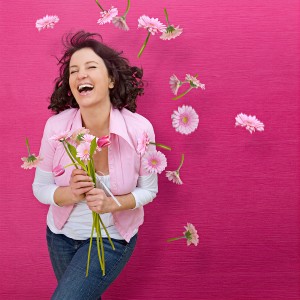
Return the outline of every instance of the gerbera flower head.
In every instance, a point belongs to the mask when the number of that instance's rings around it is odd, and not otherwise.
[[[144,155],[144,154],[147,149],[148,144],[149,146],[150,140],[148,134],[145,132],[143,132],[142,136],[137,139],[137,152],[142,155]]]
[[[203,90],[205,90],[205,84],[202,84],[196,77],[189,75],[191,74],[186,74],[185,80],[189,82],[190,86],[194,88],[199,88],[199,87]]]
[[[177,95],[178,91],[178,90],[183,83],[179,80],[175,74],[173,74],[170,78],[169,82],[170,86],[171,89],[174,94]]]
[[[82,137],[82,141],[84,142],[91,143],[92,141],[95,137],[95,136],[88,133],[84,134]]]
[[[147,31],[153,35],[154,35],[159,32],[164,32],[166,29],[166,25],[165,25],[158,20],[158,18],[151,18],[145,15],[142,15],[138,20],[138,28],[143,28],[149,30]]]
[[[125,31],[128,31],[129,29],[129,28],[126,22],[126,18],[123,16],[119,17],[113,17],[112,22],[115,26],[116,27]]]
[[[260,131],[264,131],[264,124],[256,118],[256,116],[247,115],[242,113],[241,113],[237,115],[235,119],[236,121],[235,126],[239,126],[244,127],[252,134],[252,132],[255,132],[255,130]]]
[[[43,29],[51,28],[53,29],[55,24],[59,21],[59,20],[58,16],[54,15],[47,15],[42,18],[37,20],[36,23],[36,27],[40,32]]]
[[[109,10],[100,12],[100,17],[97,22],[100,25],[104,25],[102,24],[110,23],[113,19],[115,17],[118,15],[118,9],[112,6]]]
[[[178,133],[185,134],[187,135],[193,132],[197,129],[199,123],[199,119],[198,115],[194,109],[190,106],[183,105],[182,107],[178,107],[178,110],[173,112],[171,116],[172,121],[172,125]]]
[[[175,25],[169,25],[166,29],[166,31],[162,33],[163,34],[159,37],[163,40],[169,40],[174,39],[179,36],[180,36],[183,31],[183,29],[178,26],[176,27],[173,26]]]
[[[168,179],[170,181],[179,185],[182,185],[183,183],[180,177],[179,171],[177,170],[175,171],[166,171],[166,176]]]
[[[167,161],[165,156],[162,152],[158,151],[155,150],[155,151],[148,152],[144,155],[143,160],[143,165],[146,170],[150,173],[156,173],[160,174],[165,169],[167,165]]]
[[[23,165],[22,163],[21,168],[25,169],[29,169],[36,168],[41,161],[44,159],[39,156],[34,155],[36,154],[32,154],[27,157],[24,157],[20,159],[23,161]]]
[[[70,131],[65,131],[63,132],[59,133],[61,134],[53,135],[54,136],[50,137],[50,141],[51,140],[62,142],[70,138],[71,134],[72,135]]]
[[[191,223],[187,223],[187,226],[184,226],[186,230],[184,233],[183,231],[183,233],[187,240],[187,244],[188,246],[192,244],[195,244],[193,245],[197,246],[199,242],[199,236],[196,229]]]
[[[70,141],[72,141],[77,144],[78,144],[83,140],[83,136],[86,134],[89,134],[90,130],[86,128],[82,127],[83,128],[80,128],[74,131],[70,137]]]
[[[82,161],[86,161],[90,160],[90,148],[91,144],[88,142],[83,142],[79,144],[76,149],[77,150],[77,154],[76,157],[80,158]]]

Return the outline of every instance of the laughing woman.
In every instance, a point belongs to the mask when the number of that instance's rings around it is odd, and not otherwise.
[[[47,240],[50,258],[58,284],[51,299],[82,300],[100,299],[103,293],[117,277],[123,269],[132,254],[136,244],[139,227],[143,222],[144,213],[143,206],[155,198],[157,191],[157,175],[147,173],[142,167],[141,156],[136,149],[138,137],[147,132],[150,140],[154,141],[153,127],[147,119],[136,113],[136,97],[143,94],[142,70],[136,67],[131,67],[126,59],[118,52],[103,44],[99,35],[81,31],[64,39],[65,52],[60,61],[60,74],[56,81],[49,108],[55,113],[46,123],[40,151],[43,161],[36,170],[33,186],[33,193],[39,201],[50,206],[47,217]],[[55,178],[51,170],[58,165],[66,165],[71,162],[61,143],[50,138],[65,131],[73,132],[83,127],[87,128],[91,134],[97,137],[109,135],[111,144],[94,155],[94,160],[97,179],[96,186],[84,170],[67,168],[65,174]],[[86,266],[89,243],[92,227],[92,212],[99,213],[113,242],[116,250],[111,247],[105,231],[101,232],[104,246],[106,271],[105,276],[102,275],[97,252],[96,238],[93,239],[90,261],[89,273],[86,278]],[[106,186],[122,205],[119,207],[104,187]]]

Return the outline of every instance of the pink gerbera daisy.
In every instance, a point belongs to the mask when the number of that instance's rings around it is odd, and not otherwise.
[[[100,13],[101,18],[96,22],[100,25],[107,24],[105,23],[110,23],[113,19],[115,17],[118,15],[118,9],[112,6],[109,10],[100,12]]]
[[[24,169],[30,169],[35,168],[39,165],[38,164],[44,159],[40,157],[35,155],[36,154],[32,154],[27,157],[24,157],[20,159],[23,161],[23,164],[20,166]]]
[[[167,161],[165,156],[162,152],[158,151],[154,150],[156,151],[147,152],[144,156],[143,161],[143,165],[146,170],[150,173],[156,173],[160,174],[165,169],[167,165]]]
[[[166,31],[162,33],[163,34],[159,37],[163,40],[169,40],[174,39],[179,36],[180,36],[183,31],[183,29],[178,26],[176,27],[173,26],[175,25],[169,25],[166,29]]]
[[[197,246],[199,242],[199,236],[196,229],[191,223],[187,223],[187,226],[184,226],[186,230],[184,233],[183,231],[183,233],[187,240],[187,244],[188,246],[192,244],[195,244],[193,245]]]
[[[196,77],[189,75],[191,74],[186,74],[185,80],[189,82],[191,86],[191,87],[195,88],[199,88],[199,87],[203,90],[205,90],[205,84],[202,84]]]
[[[84,127],[78,129],[73,132],[70,138],[70,140],[76,143],[77,144],[78,144],[83,140],[83,136],[86,134],[89,134],[90,130]]]
[[[54,15],[47,15],[42,18],[37,20],[36,23],[36,27],[40,32],[43,29],[50,28],[54,29],[54,26],[59,20],[58,16]]]
[[[264,124],[256,118],[256,116],[247,115],[242,113],[238,114],[235,119],[236,121],[235,126],[247,127],[246,128],[252,135],[252,132],[255,132],[255,130],[260,131],[264,131]]]
[[[114,17],[112,20],[112,22],[115,26],[116,27],[125,31],[128,31],[129,29],[129,28],[126,22],[126,18],[123,16],[119,17]]]
[[[166,29],[166,25],[165,25],[158,20],[158,18],[151,18],[145,15],[142,15],[138,20],[138,28],[143,28],[149,30],[147,31],[153,35],[154,35],[159,32],[164,32]]]
[[[183,83],[179,80],[175,74],[173,74],[170,78],[169,82],[170,86],[171,89],[174,94],[177,95],[178,91],[178,90]]]
[[[182,185],[183,183],[180,177],[180,170],[183,164],[184,160],[184,154],[182,154],[181,162],[180,165],[176,171],[166,171],[166,176],[170,181],[179,185]]]
[[[88,134],[84,134],[82,137],[82,141],[84,142],[91,143],[92,141],[95,137],[94,135]]]
[[[199,119],[198,115],[194,109],[190,106],[183,105],[182,107],[178,107],[178,111],[174,111],[174,112],[171,116],[172,121],[172,125],[178,133],[185,134],[187,135],[193,132],[197,129],[199,121]]]
[[[142,136],[137,139],[137,152],[142,155],[144,155],[145,152],[150,142],[150,140],[147,133],[145,132],[143,132]]]
[[[79,144],[76,149],[77,151],[77,155],[75,156],[79,158],[83,161],[87,161],[90,160],[90,145],[92,145],[88,142],[83,142]]]
[[[70,131],[66,131],[62,132],[60,134],[54,135],[51,137],[50,136],[50,140],[58,141],[62,142],[66,140],[72,135]]]

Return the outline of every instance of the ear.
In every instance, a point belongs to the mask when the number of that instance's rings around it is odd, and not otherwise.
[[[112,79],[113,78],[110,78],[109,87],[108,85],[109,89],[115,88],[114,87],[114,83]]]

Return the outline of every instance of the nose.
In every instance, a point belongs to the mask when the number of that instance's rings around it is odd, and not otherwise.
[[[87,77],[87,74],[83,71],[79,71],[78,74],[77,73],[79,79],[82,79]]]

